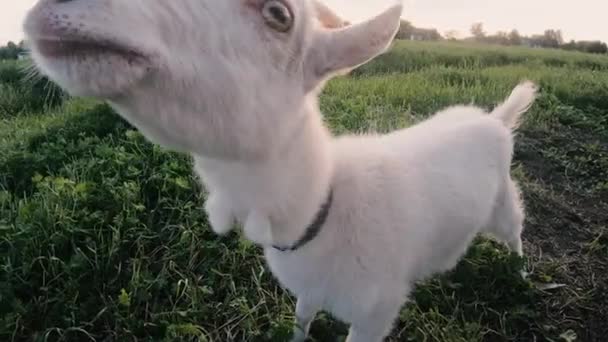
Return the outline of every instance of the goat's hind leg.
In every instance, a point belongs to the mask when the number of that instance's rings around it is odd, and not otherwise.
[[[494,210],[492,222],[488,228],[490,233],[500,240],[507,244],[511,251],[516,253],[520,256],[523,256],[523,250],[521,236],[523,230],[524,216],[524,212],[519,189],[515,182],[510,179],[505,184],[503,193],[499,197]]]
[[[519,257],[524,257],[521,235],[523,230],[523,225],[525,216],[519,188],[513,180],[508,179],[503,192],[499,197],[494,210],[493,216],[487,231],[506,244],[512,252],[516,253]],[[527,274],[523,269],[520,274],[525,278]]]

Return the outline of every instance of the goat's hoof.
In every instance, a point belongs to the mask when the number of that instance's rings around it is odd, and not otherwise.
[[[300,330],[296,331],[290,341],[291,342],[305,342],[307,338]]]
[[[308,336],[307,332],[302,329],[299,325],[296,325],[296,326],[293,333],[292,338],[290,341],[291,342],[303,342],[307,340]]]

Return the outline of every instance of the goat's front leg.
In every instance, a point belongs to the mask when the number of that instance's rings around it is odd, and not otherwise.
[[[291,342],[304,342],[308,337],[310,329],[311,324],[316,314],[319,309],[319,305],[318,305],[313,301],[304,297],[300,297],[297,301],[296,308],[296,324]]]
[[[372,309],[368,311],[367,310],[365,315],[361,315],[351,326],[346,342],[382,342],[384,339],[390,332],[399,313],[403,301],[396,297],[391,301],[383,300],[385,301],[376,303]]]
[[[225,235],[233,228],[234,218],[230,203],[222,194],[216,191],[210,194],[205,204],[205,210],[207,213],[210,225],[214,232],[220,235]]]
[[[271,246],[273,243],[272,228],[270,220],[268,216],[264,214],[262,210],[256,209],[252,209],[248,215],[244,224],[244,231],[247,238],[255,243],[259,244],[263,246]]]
[[[357,326],[353,326],[349,329],[349,333],[346,339],[346,342],[382,342],[386,336],[390,333],[392,326],[393,321],[383,322],[377,320],[377,317],[370,317],[370,324],[363,326],[359,325]]]

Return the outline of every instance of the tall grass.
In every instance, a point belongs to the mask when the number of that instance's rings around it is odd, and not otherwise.
[[[47,109],[51,109],[61,105],[67,96],[61,89],[44,77],[35,72],[31,65],[26,62],[0,61],[0,118],[12,116],[27,112],[38,112]]]
[[[489,46],[472,43],[439,42],[419,42],[397,41],[390,52],[378,58],[376,62],[368,64],[356,70],[354,74],[401,73],[410,72],[426,68],[445,67],[452,67],[461,69],[476,70],[481,68],[513,65],[544,66],[562,68],[570,68],[574,70],[584,70],[603,71],[608,70],[608,56],[587,54],[578,52],[548,49],[535,49],[520,47]]]

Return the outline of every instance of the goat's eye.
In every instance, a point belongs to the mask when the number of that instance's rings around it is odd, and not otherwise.
[[[284,2],[277,0],[269,0],[264,3],[262,10],[262,15],[267,25],[276,30],[280,32],[286,32],[290,30],[293,25],[293,18],[292,13],[290,9]]]

